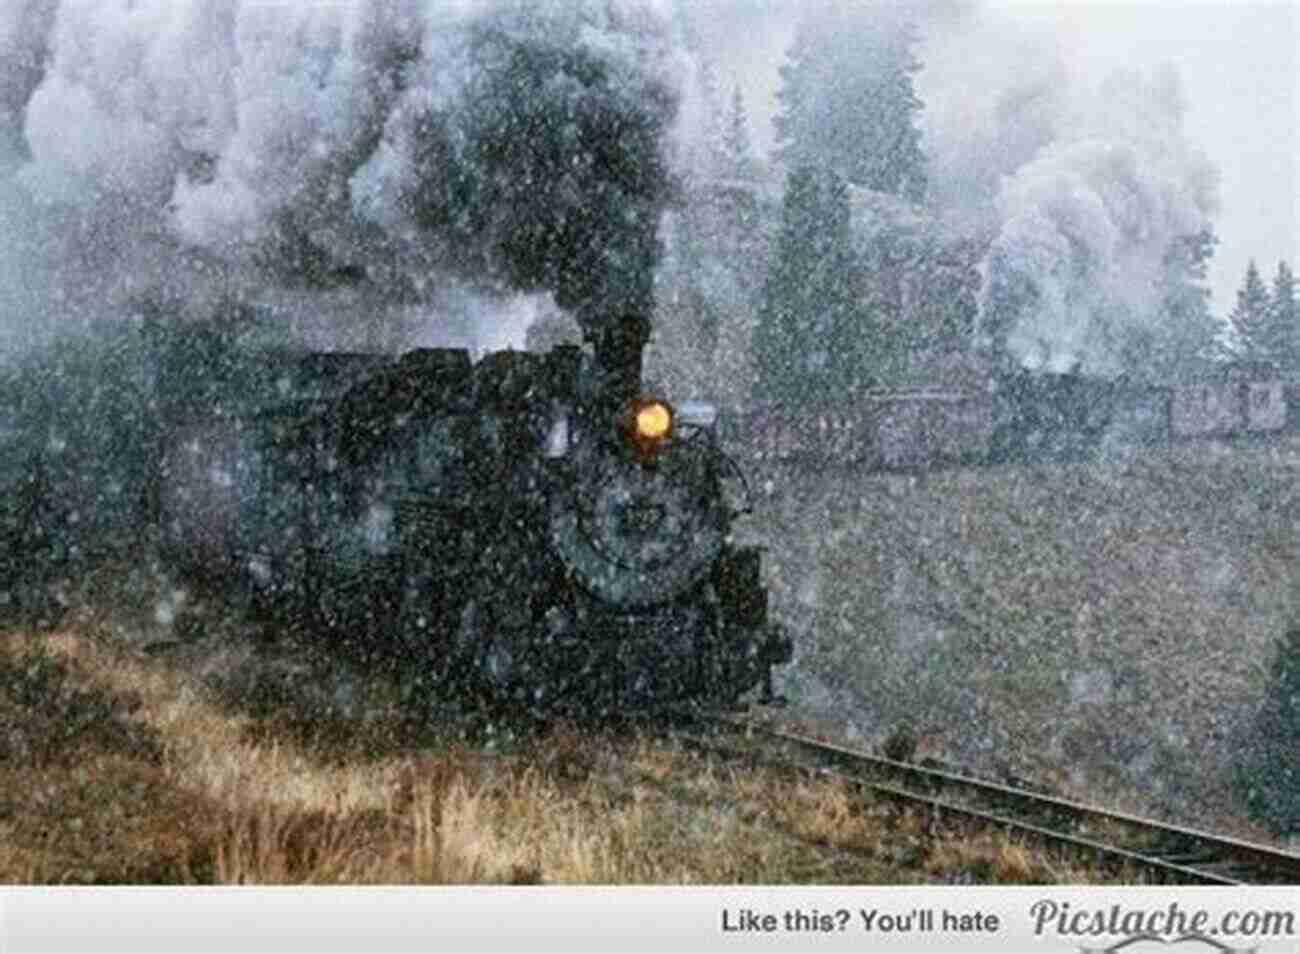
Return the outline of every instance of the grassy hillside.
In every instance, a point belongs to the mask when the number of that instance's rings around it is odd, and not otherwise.
[[[797,630],[796,662],[785,675],[785,689],[805,711],[847,724],[849,733],[877,741],[906,724],[943,755],[991,771],[1047,779],[1075,793],[1120,800],[1204,825],[1240,811],[1232,776],[1249,745],[1270,662],[1286,625],[1300,613],[1300,441],[1281,444],[1187,445],[1071,463],[1009,466],[906,476],[819,472],[783,467],[756,476],[759,506],[752,530],[766,543],[777,614]]]

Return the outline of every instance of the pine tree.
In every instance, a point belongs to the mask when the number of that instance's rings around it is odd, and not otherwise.
[[[727,178],[737,178],[744,179],[752,177],[755,171],[750,138],[748,116],[740,86],[735,85],[730,108],[723,127],[722,142],[725,166],[724,173]]]
[[[1251,759],[1242,778],[1248,801],[1256,812],[1279,831],[1300,831],[1300,626],[1290,628],[1280,642],[1272,668],[1270,686],[1256,723],[1256,736]]]
[[[802,167],[788,174],[782,209],[782,224],[766,286],[755,335],[756,358],[759,376],[758,397],[783,402],[797,400],[799,384],[807,367],[804,352],[812,333],[806,276],[814,268],[813,241],[818,206],[816,176],[812,167]]]
[[[791,178],[799,168],[809,165],[809,155],[812,151],[805,128],[810,122],[810,116],[815,105],[818,85],[825,85],[825,77],[818,75],[819,67],[813,34],[805,18],[800,25],[786,54],[786,62],[778,69],[782,82],[776,96],[781,106],[772,119],[776,134],[775,158],[785,165]]]
[[[1270,304],[1268,291],[1253,260],[1250,260],[1242,288],[1237,293],[1237,304],[1230,317],[1236,340],[1236,349],[1239,356],[1251,360],[1261,360],[1274,358],[1269,334]]]
[[[1292,372],[1300,371],[1300,307],[1296,299],[1294,275],[1285,261],[1279,261],[1277,272],[1274,279],[1269,311],[1267,339],[1276,359],[1282,367]]]
[[[868,382],[862,356],[870,351],[866,341],[870,336],[855,302],[852,254],[849,241],[849,209],[846,183],[838,175],[806,166],[789,173],[783,207],[782,225],[765,289],[755,335],[756,360],[759,374],[758,395],[761,399],[796,403],[822,400]]]
[[[721,174],[727,163],[728,156],[726,141],[726,112],[715,69],[708,60],[702,60],[698,81],[698,89],[703,124],[700,133],[701,138],[699,158],[700,169],[706,176],[715,177]]]
[[[1206,283],[1208,267],[1218,240],[1212,229],[1207,227],[1197,232],[1177,237],[1170,243],[1163,258],[1161,279],[1162,297],[1157,328],[1149,337],[1150,350],[1140,358],[1146,369],[1164,375],[1176,375],[1182,368],[1215,354],[1220,324],[1210,310],[1210,293]]]
[[[855,12],[834,8],[806,16],[800,25],[781,71],[780,109],[773,121],[777,131],[777,157],[791,170],[808,164],[832,169],[852,185],[920,201],[926,189],[925,160],[915,119],[923,105],[914,92],[913,76],[921,67],[913,52],[919,36],[914,26],[885,18],[867,20]]]

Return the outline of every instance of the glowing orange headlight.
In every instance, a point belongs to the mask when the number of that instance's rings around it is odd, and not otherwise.
[[[669,436],[672,428],[672,414],[667,405],[659,401],[647,401],[635,409],[635,428],[638,438],[644,441],[659,441]]]
[[[672,409],[666,402],[655,399],[639,399],[632,404],[624,425],[628,439],[643,460],[652,459],[660,449],[672,436],[674,417]]]

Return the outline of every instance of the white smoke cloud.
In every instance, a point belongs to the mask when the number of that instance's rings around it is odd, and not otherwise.
[[[282,302],[302,296],[263,291],[268,285],[299,280],[307,262],[330,272],[369,275],[364,313],[408,325],[413,296],[427,300],[478,279],[445,268],[455,252],[413,221],[408,198],[421,186],[411,155],[413,123],[428,112],[463,109],[482,78],[464,28],[475,23],[580,49],[611,76],[610,95],[670,117],[682,79],[694,68],[674,28],[669,0],[516,3],[505,0],[356,0],[257,2],[250,0],[7,0],[0,4],[0,257],[0,349],[16,349],[55,332],[118,318],[151,289],[171,302],[191,303],[230,293]],[[518,306],[503,302],[499,312],[507,324],[517,323]]]
[[[930,200],[938,208],[977,217],[988,217],[1002,177],[1015,171],[1055,138],[1067,108],[1067,84],[1061,51],[1053,34],[970,6],[953,15],[926,20],[920,57],[924,65],[916,79],[918,95],[925,104],[919,118],[930,174]]]
[[[678,97],[676,144],[688,148],[703,123],[699,66],[679,34],[673,0],[511,3],[506,0],[276,0],[4,0],[0,10],[0,350],[121,314],[152,288],[195,311],[222,292],[308,304],[310,296],[264,290],[299,276],[311,263],[368,274],[370,283],[351,296],[359,312],[406,329],[420,299],[432,325],[440,320],[431,302],[460,284],[500,288],[500,282],[446,269],[462,250],[418,227],[410,202],[419,172],[410,147],[417,118],[435,108],[454,110],[478,80],[463,27],[492,19],[581,48],[612,72],[622,96],[650,98],[662,90]],[[918,85],[924,148],[930,159],[931,206],[948,227],[978,236],[1001,261],[1038,285],[1042,304],[1012,336],[1024,361],[1105,363],[1116,321],[1139,323],[1151,314],[1153,277],[1168,239],[1203,225],[1214,212],[1215,169],[1186,145],[1178,83],[1171,73],[1129,76],[1100,87],[1081,84],[1055,29],[958,2],[912,4],[925,36]],[[512,326],[521,307],[503,303],[482,320]],[[718,9],[742,31],[743,15],[721,2]],[[1109,308],[1106,327],[1093,319]]]
[[[1035,302],[1023,310],[1006,343],[1023,364],[1064,370],[1078,363],[1095,372],[1115,370],[1123,343],[1156,321],[1161,300],[1164,256],[1173,240],[1208,227],[1217,209],[1218,172],[1208,159],[1188,143],[1183,124],[1186,105],[1178,75],[1172,67],[1125,71],[1091,82],[1071,61],[1072,53],[1051,21],[1017,20],[996,11],[971,7],[927,23],[918,90],[926,105],[921,117],[925,148],[931,162],[931,203],[937,212],[989,245],[982,273],[1013,277],[1035,291]],[[984,311],[990,305],[986,281]]]
[[[1024,311],[1007,339],[1010,351],[1031,367],[1043,362],[1060,371],[1077,363],[1096,371],[1117,371],[1120,350],[1137,330],[1156,327],[1165,290],[1163,259],[1174,241],[1208,226],[1217,207],[1217,176],[1208,159],[1189,146],[1182,132],[1182,105],[1177,76],[1170,70],[1159,70],[1149,76],[1134,72],[1115,75],[1083,94],[1053,142],[1002,182],[996,204],[1002,225],[990,251],[990,259],[1028,279],[1041,295],[1037,305]]]
[[[373,143],[395,98],[400,51],[414,47],[421,29],[412,4],[357,3],[245,6],[224,33],[229,45],[199,86],[208,97],[207,109],[192,122],[205,141],[194,145],[216,157],[213,181],[200,183],[178,181],[173,203],[180,232],[185,238],[216,249],[235,247],[264,238],[277,211],[306,210],[322,200],[322,227],[332,218],[347,219],[346,196],[328,193],[341,187],[341,176]]]

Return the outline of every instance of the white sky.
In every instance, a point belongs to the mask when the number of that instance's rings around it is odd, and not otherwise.
[[[1270,279],[1280,258],[1300,268],[1300,12],[1299,0],[1065,0],[994,0],[983,7],[1056,39],[1068,68],[1081,81],[1095,83],[1117,67],[1148,69],[1164,63],[1173,63],[1181,74],[1188,102],[1187,136],[1221,169],[1221,210],[1215,220],[1220,241],[1210,273],[1214,310],[1223,316],[1231,310],[1249,259],[1254,258]],[[710,0],[719,12],[705,28],[705,40],[719,59],[724,85],[738,80],[746,92],[757,146],[765,149],[771,142],[770,120],[785,50],[791,37],[798,6],[778,0]]]

